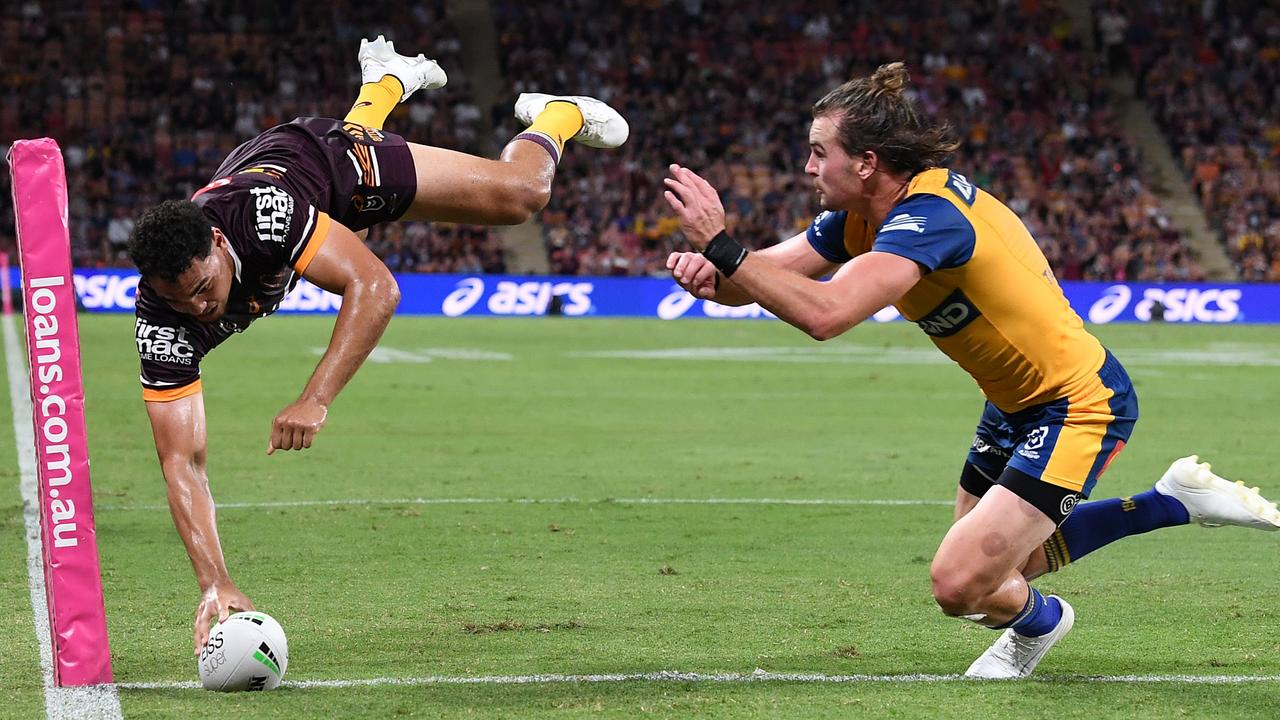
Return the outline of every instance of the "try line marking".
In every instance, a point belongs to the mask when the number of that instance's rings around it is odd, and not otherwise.
[[[573,675],[555,674],[467,676],[428,676],[422,677],[284,681],[282,686],[299,689],[396,686],[507,685],[648,682],[748,683],[758,682],[851,684],[866,683],[934,683],[967,681],[962,675],[902,674],[881,674],[832,675],[817,673],[775,673],[757,669],[751,673],[705,673],[670,671],[643,673]],[[1210,685],[1280,682],[1279,675],[1236,676],[1231,675],[1045,675],[1030,677],[1029,681],[1042,682],[1201,684]],[[119,683],[115,687],[124,690],[201,689],[200,683],[192,681]]]
[[[27,552],[27,561],[34,627],[38,645],[45,700],[46,716],[51,720],[75,719],[112,720],[122,718],[117,690],[111,685],[61,688],[54,685],[51,635],[45,583],[43,553],[37,502],[38,491],[34,433],[32,423],[33,413],[25,363],[14,325],[14,315],[3,317],[4,347],[15,440],[19,469]]]
[[[327,506],[436,505],[475,505],[500,504],[523,505],[587,504],[598,505],[757,505],[804,506],[954,506],[954,500],[915,499],[879,499],[729,498],[609,498],[593,499],[573,497],[549,498],[419,498],[393,499],[345,499],[216,503],[217,509],[246,509]],[[95,510],[169,510],[168,505],[157,504],[125,505],[99,504]]]

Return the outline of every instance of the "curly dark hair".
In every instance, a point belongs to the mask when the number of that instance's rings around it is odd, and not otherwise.
[[[199,207],[192,202],[183,200],[170,200],[148,209],[139,218],[129,238],[127,252],[143,277],[153,277],[174,282],[194,261],[208,256],[212,246],[211,224]]]
[[[934,124],[919,115],[903,92],[910,79],[905,65],[901,61],[879,66],[871,77],[851,80],[830,92],[813,106],[813,117],[830,116],[837,120],[840,145],[849,155],[856,155],[866,151],[874,151],[888,168],[894,172],[915,174],[927,169],[942,166],[959,145],[946,121]]]

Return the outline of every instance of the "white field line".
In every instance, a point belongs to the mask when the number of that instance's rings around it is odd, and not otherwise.
[[[864,345],[848,343],[830,345],[726,347],[682,347],[651,349],[627,349],[596,351],[574,351],[565,353],[566,357],[588,359],[674,360],[792,363],[843,363],[909,365],[934,365],[951,363],[948,358],[929,347]],[[1280,366],[1280,347],[1270,344],[1214,344],[1204,349],[1169,350],[1165,349],[1133,349],[1111,348],[1125,365],[1149,367],[1224,366],[1250,366],[1269,367]]]
[[[550,498],[419,498],[392,499],[344,499],[217,503],[217,509],[256,509],[325,506],[437,505],[545,505],[568,504],[599,505],[729,505],[803,506],[953,506],[954,500],[926,499],[892,499],[718,498],[613,498],[591,499],[572,497]],[[94,511],[144,511],[169,510],[168,505],[158,504],[126,505],[98,504]]]
[[[32,410],[26,368],[14,323],[14,316],[6,316],[3,323],[4,345],[15,440],[20,476],[20,486],[24,507],[24,524],[28,550],[27,559],[34,627],[38,643],[47,717],[51,720],[76,719],[122,719],[117,689],[112,685],[69,688],[54,687],[50,620],[47,601],[37,499],[38,494]]]
[[[297,689],[402,686],[487,685],[575,684],[583,683],[664,682],[687,682],[737,684],[762,682],[781,683],[817,683],[840,684],[879,683],[901,684],[954,682],[967,680],[962,675],[902,674],[881,674],[832,675],[817,673],[776,673],[757,670],[751,673],[705,673],[670,671],[645,673],[595,674],[582,675],[556,674],[467,676],[385,677],[381,678],[284,681],[283,686]],[[1045,675],[1029,678],[1035,682],[1128,683],[1136,684],[1147,683],[1213,685],[1280,682],[1280,675]],[[125,690],[201,689],[200,683],[191,681],[120,683],[115,686]]]

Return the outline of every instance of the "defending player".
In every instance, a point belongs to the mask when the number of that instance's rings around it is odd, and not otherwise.
[[[942,164],[957,147],[946,126],[928,125],[902,95],[909,76],[900,62],[834,89],[814,106],[807,166],[824,209],[806,232],[760,252],[749,252],[725,234],[724,213],[716,190],[689,169],[672,164],[666,199],[679,215],[688,241],[702,253],[672,253],[667,264],[676,281],[696,296],[735,306],[754,301],[820,341],[840,335],[889,304],[895,306],[977,381],[987,400],[957,491],[955,522],[940,545],[931,569],[933,595],[944,613],[1006,631],[966,672],[977,678],[1024,678],[1073,625],[1074,609],[1058,596],[1043,596],[1027,582],[1122,537],[1189,522],[1279,529],[1280,513],[1256,491],[1218,478],[1194,456],[1176,461],[1151,490],[1133,497],[1080,504],[1128,439],[1138,415],[1137,398],[1124,368],[1085,328],[1066,301],[1043,254],[1020,219],[1003,204]]]
[[[514,111],[529,127],[510,142],[496,161],[409,142],[380,128],[393,108],[419,89],[436,89],[447,83],[444,71],[432,60],[402,56],[380,36],[375,42],[362,41],[359,53],[363,84],[357,101],[343,121],[303,117],[267,131],[231,152],[210,182],[189,201],[168,201],[142,214],[130,239],[129,254],[142,275],[137,294],[135,334],[141,361],[141,381],[174,521],[188,552],[202,593],[195,615],[196,649],[204,643],[211,620],[253,605],[229,578],[216,529],[215,508],[207,484],[205,419],[199,365],[205,354],[258,318],[271,314],[301,277],[344,298],[328,348],[298,399],[273,418],[267,452],[308,448],[324,423],[329,405],[378,342],[398,302],[400,293],[391,274],[355,233],[380,222],[408,219],[490,224],[519,224],[546,205],[564,143],[571,138],[594,147],[615,147],[627,140],[628,125],[616,111],[592,98],[522,94]]]

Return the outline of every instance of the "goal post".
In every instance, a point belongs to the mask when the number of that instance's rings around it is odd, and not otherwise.
[[[69,237],[67,184],[61,151],[54,139],[15,140],[9,155],[22,282],[28,365],[27,381],[32,405],[38,507],[45,588],[51,635],[54,681],[59,687],[110,683],[112,676],[90,482],[81,363]]]

